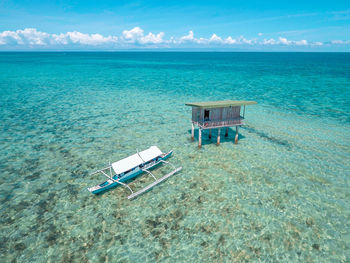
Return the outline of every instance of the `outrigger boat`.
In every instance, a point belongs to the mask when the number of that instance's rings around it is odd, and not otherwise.
[[[177,168],[172,164],[164,160],[166,160],[172,155],[173,151],[171,151],[164,153],[156,146],[151,146],[149,149],[142,151],[123,159],[118,161],[111,164],[107,167],[100,170],[95,171],[90,175],[101,173],[109,179],[102,183],[87,189],[92,193],[95,194],[103,193],[102,192],[117,186],[121,185],[127,188],[131,191],[131,195],[127,196],[129,200],[147,191],[156,185],[165,180],[176,173],[182,169],[182,167]],[[144,172],[148,174],[153,177],[155,181],[151,184],[140,190],[135,193],[126,182],[134,178]],[[171,165],[174,169],[174,170],[161,178],[157,179],[149,170],[162,163]]]

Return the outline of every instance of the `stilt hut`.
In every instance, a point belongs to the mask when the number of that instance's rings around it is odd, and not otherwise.
[[[209,129],[209,138],[211,138],[212,133],[212,129],[218,129],[217,144],[218,146],[220,143],[220,134],[221,128],[226,128],[225,137],[229,136],[228,135],[228,127],[236,127],[235,143],[237,144],[238,140],[238,126],[244,125],[245,107],[247,105],[258,104],[254,101],[240,101],[227,100],[223,101],[214,101],[202,102],[186,103],[185,105],[192,107],[192,131],[191,136],[194,141],[194,127],[196,124],[199,128],[199,132],[198,145],[200,148],[202,144],[202,129]]]

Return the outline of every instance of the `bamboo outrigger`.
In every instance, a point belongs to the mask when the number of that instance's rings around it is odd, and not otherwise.
[[[182,167],[177,168],[169,162],[165,161],[167,159],[172,155],[173,151],[171,151],[164,153],[156,146],[151,146],[149,149],[142,151],[116,162],[112,163],[107,167],[100,170],[95,171],[90,175],[101,173],[109,179],[102,183],[87,189],[94,194],[98,194],[114,187],[121,185],[127,188],[131,191],[131,195],[127,196],[129,200],[147,191],[156,185],[165,180],[176,173],[182,169]],[[126,182],[134,178],[139,175],[144,172],[152,176],[155,181],[151,184],[140,190],[135,193]],[[174,170],[166,175],[159,179],[157,179],[149,170],[160,164],[168,164],[172,166]]]

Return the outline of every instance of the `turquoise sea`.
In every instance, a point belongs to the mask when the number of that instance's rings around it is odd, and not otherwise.
[[[204,53],[178,52],[20,53],[2,52],[0,56],[0,212],[0,248],[1,262],[315,262],[350,262],[350,53]],[[90,194],[86,188],[104,181],[103,176],[88,176],[94,170],[156,144],[162,151],[175,150],[170,162],[183,167],[182,171],[133,201],[127,199],[128,191],[120,187],[98,196]],[[239,143],[234,145],[234,131],[230,130],[228,139],[222,136],[221,145],[216,147],[216,130],[210,140],[206,131],[203,136],[203,147],[198,150],[197,141],[191,142],[191,109],[183,104],[189,102],[226,99],[255,100],[259,104],[246,107],[246,126],[240,129]],[[144,176],[130,183],[134,189],[140,189],[152,181],[150,177]],[[166,167],[154,171],[158,178],[170,170]]]

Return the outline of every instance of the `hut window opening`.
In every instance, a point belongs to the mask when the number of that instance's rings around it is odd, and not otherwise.
[[[204,113],[204,119],[205,121],[209,121],[210,110],[209,112],[209,110],[205,110]]]

